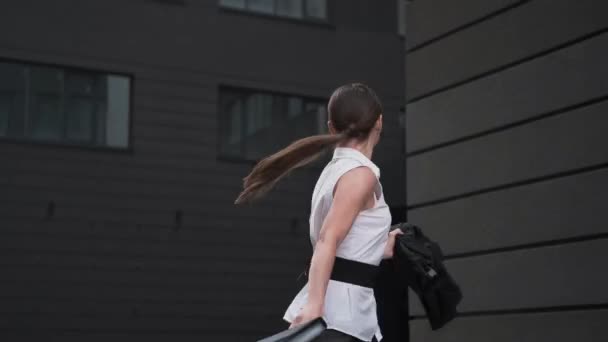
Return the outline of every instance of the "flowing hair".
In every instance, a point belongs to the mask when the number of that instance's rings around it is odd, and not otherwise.
[[[333,93],[329,101],[328,108],[329,117],[338,133],[334,134],[322,134],[306,137],[295,141],[279,151],[262,159],[255,165],[250,174],[243,178],[243,190],[236,199],[234,203],[239,204],[252,201],[261,197],[272,189],[277,182],[293,170],[310,163],[317,159],[326,149],[351,138],[363,139],[368,136],[376,120],[382,112],[382,106],[378,98],[371,88],[361,83],[352,83],[337,88]]]

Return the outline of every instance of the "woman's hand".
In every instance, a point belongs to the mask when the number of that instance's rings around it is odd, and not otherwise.
[[[307,302],[302,309],[292,322],[288,329],[290,329],[296,326],[303,324],[316,318],[322,316],[323,312],[322,306],[318,305],[313,305]]]
[[[403,233],[400,228],[396,228],[389,232],[389,236],[385,249],[383,257],[383,259],[389,259],[393,257],[396,236],[399,234],[403,234]]]

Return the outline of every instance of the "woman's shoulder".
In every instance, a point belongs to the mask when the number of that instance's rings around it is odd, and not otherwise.
[[[333,191],[338,183],[346,176],[350,178],[347,182],[354,185],[365,184],[369,182],[376,183],[379,181],[372,168],[359,160],[346,158],[338,159],[329,171],[328,169],[326,176],[328,181],[324,181],[323,194],[329,198],[333,198]],[[368,166],[364,168],[360,168],[363,166]]]
[[[336,180],[349,171],[362,166],[365,166],[367,170],[362,170],[358,172],[362,173],[367,173],[371,172],[376,178],[379,178],[377,174],[375,169],[367,163],[365,163],[357,159],[351,158],[337,158],[333,168],[331,172],[333,173]]]
[[[357,159],[351,158],[337,158],[331,161],[333,162],[330,166],[331,171],[334,173],[343,173],[351,169],[356,167],[365,165],[364,163]]]
[[[324,168],[319,177],[315,186],[314,193],[325,195],[329,195],[338,181],[346,173],[358,167],[367,166],[375,174],[374,170],[367,164],[357,159],[351,158],[337,158],[330,161]],[[378,180],[377,174],[375,175]]]

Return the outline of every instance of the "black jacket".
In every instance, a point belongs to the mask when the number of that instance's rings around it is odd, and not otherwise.
[[[460,289],[443,265],[443,255],[438,245],[423,234],[420,228],[412,224],[402,222],[391,226],[391,230],[399,228],[405,233],[397,235],[393,257],[382,261],[379,275],[374,290],[377,306],[377,313],[380,327],[384,337],[383,342],[401,342],[408,341],[409,332],[408,287],[416,293],[425,310],[428,319],[433,330],[439,329],[455,317],[457,312],[456,307],[463,297]]]

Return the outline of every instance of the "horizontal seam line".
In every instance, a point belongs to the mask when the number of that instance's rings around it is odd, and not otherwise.
[[[545,56],[580,43],[586,40],[590,39],[608,32],[608,28],[604,28],[592,32],[557,45],[530,55],[491,69],[473,76],[464,79],[441,87],[423,94],[414,97],[406,101],[408,105],[438,94],[458,87],[477,80],[481,79],[517,66]]]
[[[542,241],[496,248],[468,252],[448,254],[445,256],[445,260],[455,260],[463,258],[482,256],[508,252],[527,250],[538,248],[558,246],[589,241],[608,239],[608,233],[598,233],[596,234],[592,234],[566,238]]]
[[[520,181],[508,183],[490,187],[483,189],[467,192],[457,195],[450,196],[443,198],[411,205],[408,206],[408,211],[421,208],[435,205],[479,195],[518,187],[546,181],[595,171],[608,168],[608,162],[605,162],[593,165],[569,170],[543,176],[535,177]]]
[[[523,0],[491,12],[478,18],[466,23],[449,30],[439,35],[417,44],[407,50],[408,53],[416,51],[439,41],[450,36],[458,33],[469,28],[498,16],[499,15],[507,12],[523,5],[531,1],[532,0]]]
[[[603,95],[574,104],[553,110],[524,119],[468,135],[426,147],[414,150],[406,154],[407,157],[411,157],[460,143],[473,140],[493,134],[503,132],[521,126],[538,121],[569,113],[569,112],[597,104],[608,100],[608,94],[603,94]]]
[[[518,314],[553,313],[575,311],[591,311],[608,309],[608,303],[602,303],[598,304],[591,304],[569,305],[542,307],[531,308],[515,309],[491,310],[485,310],[462,312],[457,313],[457,317],[469,317],[490,316],[494,316]],[[426,319],[427,315],[411,315],[409,320]]]

